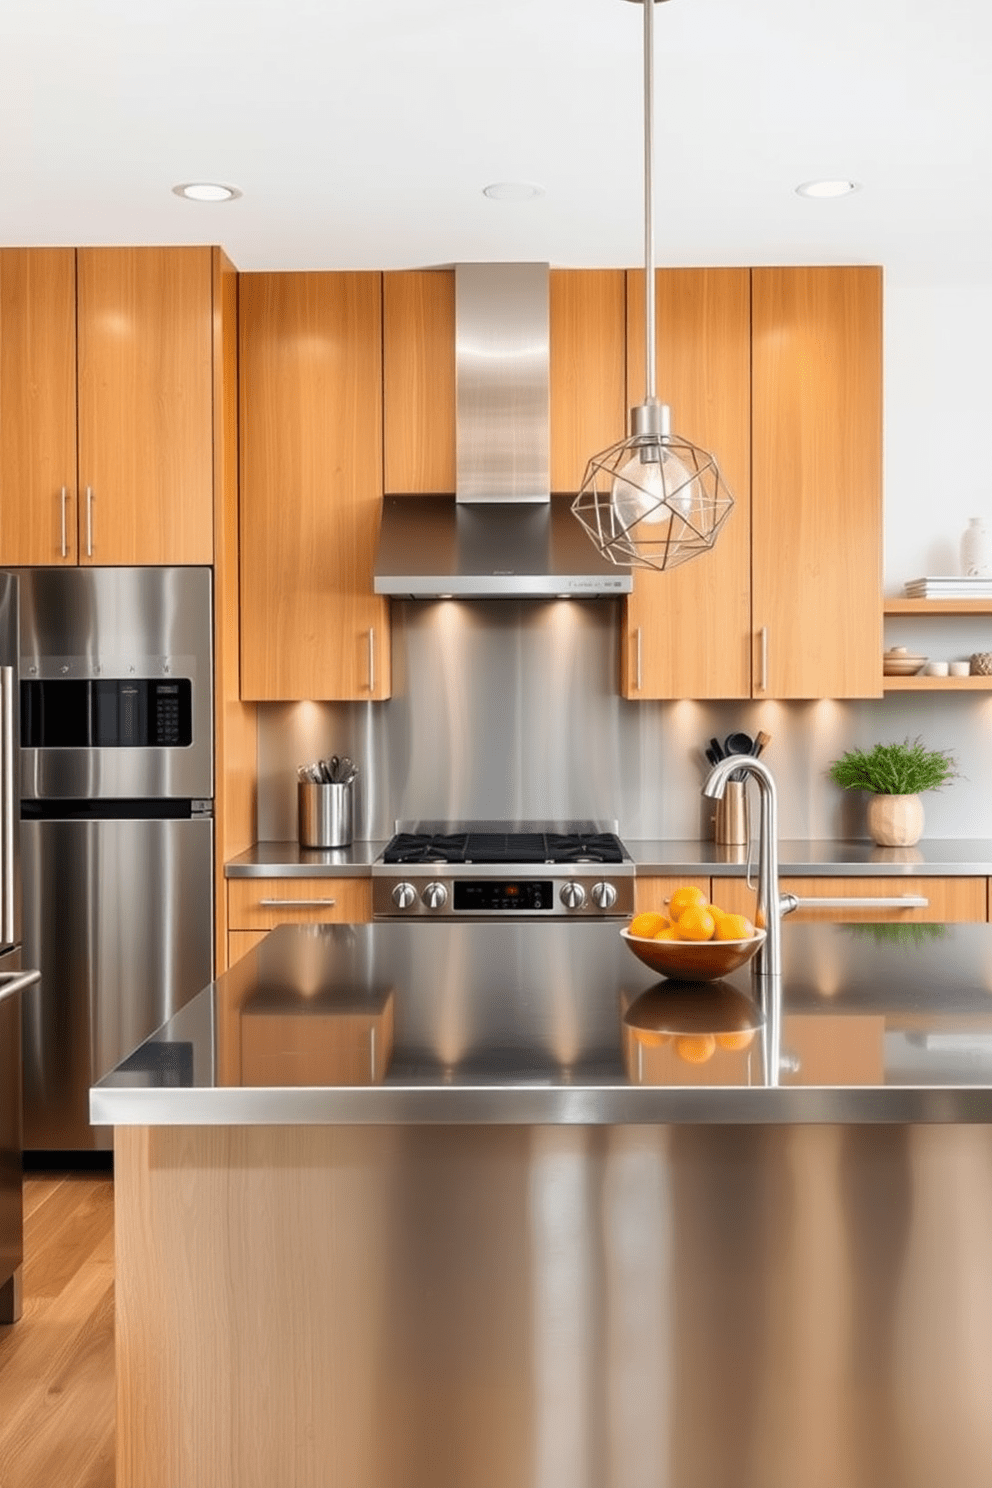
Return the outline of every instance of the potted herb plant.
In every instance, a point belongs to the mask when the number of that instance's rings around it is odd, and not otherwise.
[[[938,789],[957,776],[956,761],[949,751],[925,749],[920,737],[900,743],[878,744],[868,751],[854,748],[830,764],[829,775],[841,788],[867,791],[871,796],[867,811],[867,826],[873,841],[880,846],[910,846],[919,841],[924,826],[924,811],[919,796],[923,791]]]

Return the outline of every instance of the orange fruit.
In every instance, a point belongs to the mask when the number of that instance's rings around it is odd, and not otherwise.
[[[741,1051],[749,1047],[754,1037],[753,1030],[716,1034],[716,1043],[719,1048],[729,1051]]]
[[[646,911],[635,915],[630,922],[628,930],[631,935],[640,938],[652,938],[656,932],[669,924],[668,918],[664,913],[653,911]]]
[[[713,916],[714,920],[717,920],[727,913],[717,905],[711,902],[710,902],[705,905],[706,910]]]
[[[673,941],[681,939],[679,935],[676,927],[670,924],[666,924],[665,926],[656,932],[652,938],[657,941]]]
[[[668,902],[669,915],[673,921],[677,920],[685,910],[693,906],[704,906],[707,902],[707,896],[701,889],[695,886],[680,886],[672,894]]]
[[[670,1035],[656,1031],[638,1028],[634,1030],[635,1039],[646,1047],[660,1047],[669,1042]]]
[[[716,1045],[716,1040],[713,1034],[681,1035],[675,1041],[675,1048],[677,1055],[686,1062],[694,1064],[702,1064],[711,1058],[715,1051]]]
[[[680,940],[693,941],[707,941],[713,938],[717,922],[703,904],[689,907],[680,915],[676,923],[677,936]]]
[[[716,922],[714,938],[721,941],[733,940],[743,940],[752,938],[754,934],[754,927],[750,920],[742,914],[732,913],[722,915]]]

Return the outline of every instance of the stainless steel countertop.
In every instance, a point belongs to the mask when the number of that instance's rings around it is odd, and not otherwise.
[[[879,848],[868,840],[826,840],[779,842],[781,874],[788,876],[992,876],[992,839],[923,839],[915,848]],[[386,846],[385,840],[355,842],[348,848],[330,851],[303,849],[295,841],[258,843],[225,864],[225,877],[305,877],[364,876]],[[624,840],[639,875],[683,875],[742,876],[745,867],[746,849],[718,846],[709,840]]]
[[[280,927],[91,1090],[91,1119],[97,1124],[137,1125],[389,1123],[502,1124],[992,1122],[992,925],[900,926],[785,924],[782,1021],[769,1017],[744,1051],[717,1048],[704,1064],[685,1063],[672,1041],[646,1048],[623,1020],[628,1007],[651,988],[674,1032],[719,1033],[741,1025],[726,1021],[728,998],[738,1011],[753,988],[747,969],[711,985],[662,982],[624,946],[615,923],[442,923]]]

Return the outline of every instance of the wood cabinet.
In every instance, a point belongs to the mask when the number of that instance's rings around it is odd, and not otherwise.
[[[270,930],[283,923],[363,923],[371,920],[371,881],[368,877],[352,878],[333,877],[291,878],[281,876],[270,878],[232,878],[227,880],[228,965],[233,965],[258,944]]]
[[[800,898],[898,898],[902,896],[919,896],[928,899],[928,906],[919,908],[881,907],[866,908],[818,907],[800,908],[788,916],[785,924],[812,920],[847,922],[943,923],[985,921],[987,917],[988,892],[986,879],[977,877],[830,876],[826,877],[780,877],[781,893],[794,893]],[[754,918],[755,897],[743,878],[715,878],[712,885],[715,902],[729,912],[740,912]]]
[[[214,435],[214,285],[212,248],[0,249],[0,561],[13,565],[86,564],[211,564],[213,559]]]
[[[387,272],[383,277],[384,468],[387,493],[454,493],[456,485],[455,274],[451,270]],[[550,270],[549,279],[550,393],[550,487],[554,492],[576,492],[590,455],[624,437],[626,417],[624,346],[624,270]]]
[[[881,454],[882,277],[880,268],[757,268],[752,270],[752,560],[755,696],[792,698],[880,696],[882,691]]]
[[[658,397],[671,407],[673,431],[715,454],[736,503],[711,552],[669,572],[634,571],[634,591],[626,602],[621,655],[621,691],[628,699],[749,697],[751,686],[750,285],[748,269],[675,269],[656,274],[656,376]],[[629,401],[635,406],[645,396],[644,274],[628,275],[627,349]]]
[[[634,593],[627,602],[621,666],[622,692],[630,698],[861,697],[881,695],[881,271],[875,268],[759,268],[750,270],[664,270],[657,275],[657,378],[659,397],[671,404],[674,429],[715,454],[737,503],[711,553],[667,574],[636,572]],[[631,274],[628,313],[628,378],[635,404],[643,387],[643,282]]]
[[[636,877],[634,887],[635,912],[652,911],[665,911],[671,894],[680,886],[691,886],[699,888],[709,900],[711,893],[711,879],[707,876],[662,876]]]
[[[368,700],[388,697],[391,685],[388,604],[372,590],[372,567],[383,492],[381,305],[381,276],[377,273],[265,273],[240,276],[242,697],[255,700],[344,699]]]

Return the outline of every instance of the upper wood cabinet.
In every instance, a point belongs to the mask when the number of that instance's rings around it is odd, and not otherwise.
[[[245,273],[240,280],[242,698],[261,700],[384,698],[391,689],[388,603],[372,593],[372,569],[383,491],[382,369],[382,276],[377,273]]]
[[[84,564],[210,564],[213,560],[213,252],[210,248],[0,249],[0,561],[13,565]]]
[[[785,698],[882,696],[882,272],[876,267],[752,269],[752,466],[754,695]]]
[[[629,698],[731,698],[749,696],[751,615],[750,580],[751,513],[750,480],[750,290],[748,269],[673,269],[656,274],[656,382],[659,399],[671,406],[673,431],[715,454],[736,503],[711,552],[669,572],[634,571],[634,591],[627,601],[621,655],[621,690]],[[628,274],[627,350],[630,403],[642,402],[645,388],[644,274]]]
[[[385,490],[390,493],[454,493],[456,485],[455,271],[388,272],[383,276],[384,352],[384,456]],[[577,491],[589,456],[624,436],[626,416],[624,298],[625,273],[621,270],[550,270],[549,281],[550,385],[550,487],[555,492]]]
[[[881,271],[874,268],[811,268],[663,271],[657,275],[657,387],[677,431],[715,454],[737,503],[712,552],[666,575],[636,571],[634,593],[627,603],[621,666],[622,690],[629,698],[864,697],[881,695],[882,607],[881,550]],[[630,275],[627,372],[634,404],[643,396],[643,278]]]

